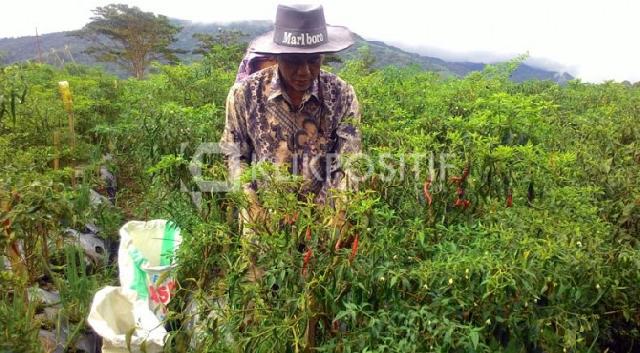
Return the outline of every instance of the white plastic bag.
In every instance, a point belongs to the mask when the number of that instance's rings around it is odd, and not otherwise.
[[[175,253],[181,242],[180,230],[174,223],[164,220],[153,220],[148,222],[130,221],[120,229],[120,242],[118,254],[118,260],[120,283],[123,288],[130,289],[137,293],[137,300],[147,302],[148,307],[161,321],[165,318],[167,307],[176,284],[172,271],[176,265],[174,261]]]
[[[114,287],[108,286],[100,290],[95,294],[87,321],[94,331],[103,338],[102,353],[126,353],[130,351],[134,353],[140,352],[157,353],[162,352],[167,333],[161,322],[146,306],[136,305],[137,299],[137,292],[120,287]]]
[[[162,352],[167,333],[162,323],[166,314],[166,306],[169,302],[176,283],[172,271],[175,267],[175,253],[181,241],[180,230],[174,223],[164,220],[153,220],[148,222],[130,221],[120,229],[121,240],[118,252],[118,267],[121,287],[106,287],[98,291],[94,296],[88,320],[93,330],[103,338],[102,352],[109,353],[141,352],[156,353]]]

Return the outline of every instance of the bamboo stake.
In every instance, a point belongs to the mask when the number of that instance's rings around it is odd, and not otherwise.
[[[58,132],[57,130],[53,132],[53,143],[55,151],[55,157],[53,163],[53,167],[54,171],[59,169],[59,165],[60,145],[60,137],[59,130]]]
[[[59,89],[64,106],[65,111],[67,112],[68,118],[68,126],[70,137],[71,157],[71,166],[74,171],[72,175],[72,185],[75,186],[76,185],[75,164],[75,147],[76,143],[74,123],[73,104],[72,96],[69,85],[68,81],[60,81],[58,83]]]

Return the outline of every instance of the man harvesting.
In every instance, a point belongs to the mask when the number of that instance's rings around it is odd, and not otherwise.
[[[321,70],[323,54],[341,51],[354,43],[347,28],[326,25],[322,6],[303,5],[289,6],[278,5],[274,30],[254,40],[249,50],[257,54],[276,56],[276,65],[260,70],[233,86],[227,98],[225,127],[221,140],[222,148],[228,159],[231,179],[236,181],[248,164],[255,161],[267,161],[279,165],[287,165],[292,173],[301,175],[304,182],[298,196],[302,198],[310,197],[317,203],[325,203],[332,188],[343,190],[353,187],[349,172],[342,169],[338,162],[340,155],[361,152],[361,134],[355,125],[359,120],[359,106],[353,87],[333,74]],[[255,193],[256,184],[244,185],[244,190],[249,196],[250,208],[241,212],[241,222],[259,222],[264,212],[258,203]],[[256,265],[256,258],[251,258],[247,280],[256,281],[262,277],[264,271]],[[316,317],[308,323],[307,331],[308,347],[314,347]],[[344,213],[339,205],[338,219],[334,220],[334,226],[340,228],[344,223]],[[245,228],[243,244],[257,242]],[[305,258],[305,265],[312,253],[308,249]]]
[[[331,189],[348,189],[352,181],[340,166],[337,159],[342,154],[361,152],[361,135],[354,123],[359,122],[359,106],[353,87],[335,75],[321,70],[323,54],[341,51],[354,43],[347,28],[326,25],[322,6],[298,5],[288,6],[278,5],[274,30],[254,40],[250,49],[256,53],[276,56],[277,65],[259,71],[232,87],[226,102],[226,121],[221,143],[228,159],[231,179],[235,181],[252,161],[268,161],[278,165],[288,165],[292,173],[302,175],[304,182],[300,197],[311,196],[316,203],[324,203]],[[255,192],[255,185],[246,185],[245,190],[254,202],[247,217],[255,219],[260,208],[251,195]]]

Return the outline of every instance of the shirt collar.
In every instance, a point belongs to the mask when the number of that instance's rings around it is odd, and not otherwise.
[[[270,93],[268,97],[268,101],[272,100],[281,95],[284,99],[289,100],[284,90],[283,83],[278,70],[277,65],[273,66],[274,73],[271,80],[270,87]],[[305,93],[302,99],[302,104],[306,103],[312,96],[316,98],[317,101],[323,103],[320,97],[319,77],[314,80],[313,81],[312,85]]]

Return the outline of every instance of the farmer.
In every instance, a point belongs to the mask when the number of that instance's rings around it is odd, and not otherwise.
[[[278,5],[274,30],[253,40],[249,51],[260,55],[276,57],[276,64],[246,77],[231,88],[226,103],[226,123],[221,139],[221,144],[228,161],[231,180],[237,181],[243,170],[251,163],[257,161],[266,161],[289,166],[292,173],[302,175],[304,184],[299,196],[312,198],[319,204],[324,204],[331,189],[343,190],[353,187],[353,182],[349,173],[341,168],[337,159],[340,155],[361,152],[361,135],[356,125],[359,120],[359,106],[353,87],[335,75],[321,70],[323,54],[342,51],[354,43],[347,28],[326,25],[322,6],[298,5],[287,6]],[[255,221],[260,209],[255,196],[256,184],[243,185],[244,190],[253,202],[246,216]]]
[[[227,98],[225,127],[221,139],[221,145],[229,163],[229,173],[232,180],[236,181],[246,167],[254,161],[268,161],[278,165],[287,165],[292,173],[301,175],[304,181],[299,194],[300,198],[311,198],[317,203],[322,204],[329,200],[328,196],[332,189],[344,190],[354,186],[349,172],[342,169],[338,162],[338,157],[344,154],[358,153],[361,149],[361,135],[356,125],[359,121],[359,106],[353,87],[334,75],[321,70],[323,54],[341,51],[353,44],[350,32],[345,27],[326,26],[323,7],[304,5],[286,6],[278,5],[274,30],[254,40],[249,52],[275,57],[277,64],[252,74],[233,86]],[[249,210],[241,210],[241,222],[259,223],[265,212],[257,202],[255,182],[243,186],[250,202]],[[246,279],[252,282],[258,281],[265,273],[257,264],[257,254],[251,255]],[[309,348],[314,346],[317,316],[308,321],[306,334]],[[241,243],[251,249],[259,240],[254,233],[245,229]],[[338,230],[345,224],[343,207],[337,201],[338,212],[333,224]],[[253,317],[249,315],[244,320],[249,323]],[[247,309],[253,306],[252,302],[247,304]]]

